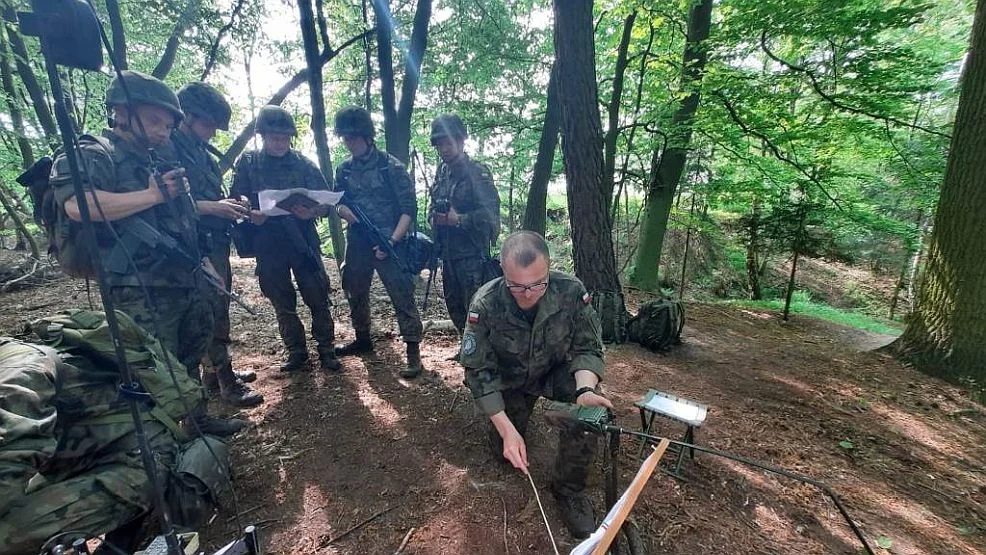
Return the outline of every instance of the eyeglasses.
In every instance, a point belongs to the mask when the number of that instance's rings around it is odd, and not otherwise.
[[[508,290],[512,293],[518,293],[522,294],[528,291],[539,293],[545,291],[548,285],[547,281],[541,282],[529,285],[513,284],[508,283],[507,286]]]

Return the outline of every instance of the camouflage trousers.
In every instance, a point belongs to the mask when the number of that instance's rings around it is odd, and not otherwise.
[[[213,318],[214,322],[211,339],[206,354],[206,359],[209,365],[217,372],[232,371],[232,364],[228,349],[231,340],[230,335],[230,322],[229,315],[230,301],[229,297],[215,290],[213,295],[209,295],[213,302]],[[227,289],[232,288],[232,273],[229,260],[230,252],[230,243],[228,239],[214,235],[212,250],[207,256],[219,276],[223,281]]]
[[[406,342],[420,342],[422,334],[422,324],[420,314],[414,300],[414,283],[412,277],[403,272],[393,259],[378,260],[368,241],[360,234],[349,232],[345,261],[342,267],[342,285],[349,303],[353,328],[358,335],[369,335],[371,329],[370,292],[374,269],[377,272],[390,298],[395,310],[401,337]]]
[[[557,493],[568,496],[582,492],[597,449],[597,436],[583,431],[563,429],[559,433],[559,441],[554,468],[554,488]],[[530,417],[539,395],[519,389],[502,391],[505,407],[505,413],[520,434],[527,440],[526,432]],[[575,378],[569,371],[569,366],[565,365],[559,367],[552,372],[549,389],[544,396],[556,401],[571,403],[575,402]],[[502,439],[491,422],[487,421],[489,446],[494,457],[498,459],[503,458],[503,446]]]
[[[211,290],[205,289],[205,285],[199,277],[195,288],[164,287],[147,287],[150,303],[140,287],[114,287],[109,290],[116,309],[127,313],[135,322],[160,341],[163,347],[173,353],[196,381],[200,381],[200,363],[207,351],[213,332],[213,304],[210,300]]]
[[[319,352],[333,350],[334,322],[330,311],[329,282],[322,260],[304,256],[289,247],[282,250],[258,253],[256,272],[262,294],[270,300],[275,311],[279,332],[288,353],[306,353],[305,328],[297,313],[297,293],[291,279],[293,274],[303,301],[308,307],[312,316],[312,337],[318,343]]]
[[[481,257],[471,257],[454,260],[444,261],[442,269],[443,290],[446,306],[450,317],[459,333],[463,332],[466,321],[469,305],[473,295],[487,280],[485,262]]]

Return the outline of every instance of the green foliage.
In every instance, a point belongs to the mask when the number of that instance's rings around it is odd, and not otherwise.
[[[826,304],[812,302],[810,291],[796,290],[793,295],[791,313],[817,318],[842,325],[872,332],[890,335],[897,335],[902,331],[895,323],[875,318],[859,312],[842,310],[830,306]],[[725,301],[726,304],[744,307],[779,311],[783,309],[785,301],[781,298],[759,301],[739,300]]]

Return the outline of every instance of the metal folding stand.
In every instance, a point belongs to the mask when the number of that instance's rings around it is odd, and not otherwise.
[[[680,442],[684,444],[695,444],[695,430],[703,425],[708,413],[708,406],[681,398],[675,395],[653,389],[649,389],[644,398],[634,404],[639,410],[641,422],[641,432],[646,435],[651,435],[654,421],[657,415],[686,425],[686,431]],[[681,478],[680,470],[685,455],[686,447],[679,445],[674,445],[677,455],[675,466],[673,471],[661,469],[667,474],[677,478]],[[638,454],[638,461],[642,459],[647,445],[653,442],[646,440],[641,442]],[[691,459],[695,456],[695,448],[687,448]]]

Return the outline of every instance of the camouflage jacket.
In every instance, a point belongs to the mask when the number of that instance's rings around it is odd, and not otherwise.
[[[577,278],[561,272],[551,271],[547,289],[537,305],[538,309],[533,324],[529,323],[511,295],[503,278],[498,278],[483,285],[472,299],[462,342],[460,359],[465,369],[465,380],[478,406],[489,416],[504,410],[502,391],[518,389],[530,394],[550,395],[553,386],[547,379],[554,369],[564,365],[572,375],[578,370],[589,370],[602,378],[604,369],[600,322],[584,286]]]
[[[174,130],[171,137],[177,156],[185,169],[193,200],[216,201],[225,198],[221,173],[218,163],[210,154],[204,142],[179,130]],[[205,252],[211,251],[211,246],[206,245],[203,235],[212,232],[219,232],[226,236],[234,223],[230,220],[208,215],[201,215],[198,220],[200,235],[200,244]]]
[[[357,203],[372,222],[382,233],[391,234],[402,215],[407,214],[415,221],[417,210],[414,188],[404,165],[394,157],[374,147],[367,155],[358,159],[349,158],[338,167],[336,173],[336,190],[345,192],[341,204]],[[349,233],[358,232],[359,227],[351,227]]]
[[[499,196],[488,167],[473,161],[464,153],[450,164],[443,163],[439,166],[431,192],[431,207],[448,202],[455,210],[459,218],[458,226],[436,226],[435,231],[442,248],[442,259],[451,260],[469,257],[489,257],[489,251],[498,236],[500,227]]]
[[[167,203],[157,205],[112,223],[120,236],[121,246],[103,223],[96,223],[100,257],[108,270],[107,278],[110,286],[138,286],[142,283],[147,286],[164,287],[195,287],[195,279],[185,260],[180,264],[163,249],[152,247],[125,229],[129,219],[140,219],[159,231],[175,239],[190,260],[200,259],[197,244],[186,244],[181,230],[186,226],[195,226],[195,213],[186,213],[179,205],[181,199],[175,199]],[[153,170],[148,150],[125,140],[107,128],[98,141],[80,141],[80,164],[86,176],[86,186],[114,193],[126,193],[146,190]],[[59,154],[53,163],[51,179],[57,202],[63,203],[74,196],[69,165],[63,154]],[[154,149],[162,164],[174,166],[177,161],[172,145]],[[91,204],[90,211],[97,215],[98,208]],[[134,260],[134,265],[129,264],[128,255]]]
[[[287,154],[281,157],[271,156],[261,151],[246,152],[236,163],[230,194],[234,198],[246,196],[255,210],[259,208],[258,194],[261,190],[301,188],[312,190],[328,190],[329,186],[319,168],[310,160],[291,149]],[[314,219],[305,221],[289,215],[271,217],[259,227],[255,240],[258,255],[262,256],[266,253],[284,249],[286,245],[294,245],[300,254],[319,246],[319,240]],[[300,240],[306,244],[297,244]]]

